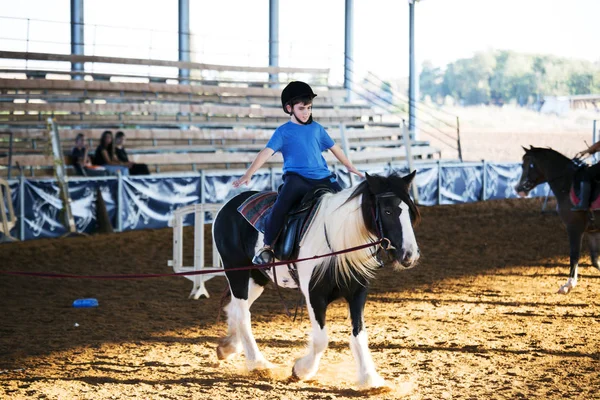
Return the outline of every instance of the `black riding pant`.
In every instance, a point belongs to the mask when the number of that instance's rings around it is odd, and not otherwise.
[[[310,179],[294,173],[286,173],[283,177],[284,182],[280,189],[275,203],[267,219],[265,227],[264,244],[273,246],[283,226],[285,217],[292,208],[301,201],[304,196],[316,185],[325,185],[337,192],[342,190],[334,175],[323,179]]]
[[[583,180],[591,183],[595,180],[596,180],[600,179],[600,163],[598,163],[584,169],[583,178]]]

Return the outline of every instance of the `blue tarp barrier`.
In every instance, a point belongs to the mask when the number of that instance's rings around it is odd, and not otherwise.
[[[198,175],[190,177],[123,177],[122,201],[124,205],[122,209],[122,230],[131,230],[167,227],[176,209],[187,205],[200,203],[201,196],[200,187],[201,179]],[[188,224],[193,223],[193,215],[188,215],[184,222]]]
[[[456,165],[442,166],[441,171],[441,180],[440,189],[441,193],[440,200],[440,204],[455,204],[478,201],[482,199],[483,165],[473,165],[464,164],[460,165]]]
[[[243,173],[213,171],[180,176],[123,177],[120,181],[116,177],[71,179],[68,184],[72,201],[71,205],[77,231],[91,233],[96,229],[96,192],[99,187],[114,228],[119,228],[118,213],[121,209],[120,219],[122,230],[130,230],[167,227],[174,211],[180,207],[201,202],[210,203],[221,203],[246,190],[276,190],[282,182],[281,171],[260,171],[254,175],[249,187],[235,188],[230,184]],[[419,205],[454,204],[493,199],[517,198],[514,188],[521,175],[521,165],[504,163],[425,163],[415,166],[417,173],[414,183],[418,187]],[[16,227],[12,232],[13,236],[28,239],[60,236],[66,233],[61,216],[62,202],[59,196],[59,187],[53,179],[24,179],[23,184],[24,199],[20,198],[20,181],[11,181],[10,185],[15,213],[19,219]],[[386,175],[393,171],[405,176],[409,171],[405,165],[397,166],[388,164],[368,166],[368,173]],[[349,175],[345,169],[336,169],[336,173],[342,186],[349,187],[350,183]],[[549,187],[545,183],[533,190],[529,197],[545,196]],[[193,216],[189,215],[184,222],[189,225],[194,223]],[[354,175],[353,180],[355,184],[361,179]],[[24,205],[21,211],[21,199]]]
[[[281,174],[274,173],[273,185],[272,185],[270,172],[257,172],[252,178],[250,184],[235,188],[231,184],[243,175],[219,175],[205,174],[204,181],[204,194],[203,198],[205,203],[220,203],[225,201],[225,199],[229,199],[242,192],[249,190],[265,191],[276,190],[281,182]]]
[[[486,163],[486,190],[484,200],[495,199],[517,198],[518,196],[514,189],[520,178],[522,170],[520,164],[498,164]],[[549,188],[546,183],[533,189],[530,193],[529,197],[536,197],[545,196]]]
[[[23,218],[24,232],[20,235],[24,240],[37,238],[58,237],[68,232],[63,223],[62,214],[63,205],[59,192],[59,187],[55,180],[24,180],[24,211],[19,210],[18,215]],[[71,207],[77,232],[92,233],[96,227],[96,202],[97,190],[100,189],[109,216],[113,222],[116,217],[117,180],[73,180],[68,183],[71,200]],[[13,193],[19,194],[18,185]]]

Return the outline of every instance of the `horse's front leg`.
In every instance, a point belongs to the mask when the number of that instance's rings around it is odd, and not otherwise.
[[[577,285],[578,273],[578,265],[580,257],[581,247],[582,243],[583,231],[576,230],[572,230],[568,232],[570,247],[570,272],[569,277],[566,283],[559,288],[558,293],[561,294],[567,294]]]
[[[293,377],[300,380],[304,380],[312,378],[316,373],[318,369],[320,360],[328,344],[328,337],[325,324],[326,318],[326,310],[328,303],[326,293],[319,292],[318,294],[312,293],[308,296],[306,289],[305,296],[312,329],[311,330],[311,337],[308,347],[308,354],[296,361],[293,368],[292,373]]]
[[[349,306],[352,325],[352,331],[350,341],[350,347],[357,365],[359,386],[364,389],[375,388],[385,386],[385,381],[377,372],[368,347],[368,339],[363,317],[367,294],[367,287],[361,286],[356,293],[347,299]]]

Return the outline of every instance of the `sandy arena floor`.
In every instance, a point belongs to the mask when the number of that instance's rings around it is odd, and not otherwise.
[[[600,399],[600,274],[584,258],[579,285],[569,296],[555,294],[568,272],[568,248],[565,231],[556,216],[540,214],[540,200],[512,200],[453,206],[422,208],[423,222],[416,232],[423,256],[419,267],[400,273],[384,269],[373,284],[366,312],[371,348],[378,370],[391,386],[388,392],[368,393],[357,391],[354,365],[348,345],[350,331],[345,304],[334,302],[328,314],[330,345],[313,382],[291,382],[289,378],[294,359],[303,354],[309,325],[306,314],[295,322],[285,316],[274,290],[267,290],[253,308],[253,331],[266,357],[278,366],[269,377],[247,374],[243,357],[219,363],[215,350],[217,340],[227,332],[224,321],[216,321],[220,296],[226,281],[221,276],[208,282],[211,299],[187,300],[191,282],[181,277],[128,281],[57,280],[4,276],[0,277],[0,398],[73,399],[328,399],[340,398],[473,399]],[[166,261],[171,258],[171,229],[89,237],[31,241],[0,246],[0,269],[93,274],[170,272]],[[70,303],[78,297],[96,297],[101,305],[95,309],[73,309]],[[289,305],[296,301],[297,292],[284,292]],[[185,238],[192,244],[189,229]]]

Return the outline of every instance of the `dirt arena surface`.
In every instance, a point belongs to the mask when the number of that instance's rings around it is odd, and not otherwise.
[[[365,393],[357,390],[354,365],[348,344],[350,329],[345,304],[337,301],[328,310],[330,343],[313,382],[291,382],[289,378],[294,359],[303,355],[309,324],[305,313],[295,322],[287,318],[273,288],[265,292],[252,309],[254,334],[267,359],[278,365],[269,376],[246,373],[243,356],[228,362],[217,361],[215,346],[226,331],[226,322],[216,320],[225,279],[219,276],[208,283],[211,299],[187,300],[192,282],[180,277],[129,281],[81,281],[2,276],[0,282],[0,399],[17,399],[279,399],[403,398],[410,399],[585,399],[600,398],[600,273],[591,267],[585,256],[578,287],[568,296],[555,294],[568,275],[568,246],[564,229],[556,216],[540,214],[541,201],[533,199],[422,208],[423,222],[416,232],[423,256],[420,266],[406,272],[382,270],[373,284],[365,314],[373,356],[379,372],[391,386],[387,391]],[[171,258],[171,229],[76,238],[32,241],[0,246],[1,270],[48,271],[81,274],[149,273],[170,272],[166,261]],[[72,309],[72,300],[82,297],[96,297],[101,305],[94,309]],[[297,299],[297,292],[284,292],[289,305]],[[191,244],[191,230],[186,231],[187,244]]]

